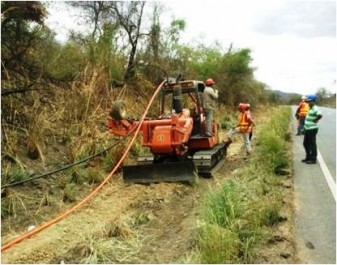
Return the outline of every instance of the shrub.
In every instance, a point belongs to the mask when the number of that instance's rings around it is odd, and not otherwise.
[[[63,195],[63,202],[72,202],[76,201],[76,192],[77,194],[76,184],[72,183],[68,184],[67,184],[64,190]]]
[[[24,169],[21,167],[14,167],[14,168],[10,173],[10,182],[13,183],[21,181],[23,181],[29,178],[29,172]]]

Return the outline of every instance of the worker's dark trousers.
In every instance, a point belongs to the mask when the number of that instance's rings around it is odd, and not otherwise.
[[[298,120],[298,124],[299,122],[297,130],[297,134],[301,134],[304,130],[304,127],[305,117],[300,117]]]
[[[305,159],[313,161],[316,161],[317,155],[316,134],[317,136],[318,130],[319,129],[312,129],[310,130],[305,130],[304,137],[303,145],[305,149],[306,154],[306,158]]]
[[[206,108],[204,109],[205,113],[206,124],[205,129],[205,133],[209,135],[212,135],[212,128],[213,116],[213,112],[214,110],[212,109]]]

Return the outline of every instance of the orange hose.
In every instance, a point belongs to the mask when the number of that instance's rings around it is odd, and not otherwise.
[[[126,150],[114,168],[104,180],[97,188],[81,201],[76,205],[71,208],[62,214],[50,221],[42,225],[31,231],[20,236],[6,244],[1,247],[1,252],[24,240],[36,234],[50,226],[58,222],[79,208],[83,205],[89,200],[108,182],[118,168],[126,157],[133,144],[134,143],[139,132],[142,124],[151,105],[154,99],[160,90],[163,85],[164,85],[165,81],[163,81],[158,87],[151,98],[147,107],[141,119],[137,129]]]

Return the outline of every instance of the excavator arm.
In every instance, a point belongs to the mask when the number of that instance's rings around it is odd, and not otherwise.
[[[110,117],[107,122],[107,126],[110,132],[116,135],[121,136],[126,136],[131,134],[135,131],[139,124],[139,122],[137,121],[121,120],[116,120]]]

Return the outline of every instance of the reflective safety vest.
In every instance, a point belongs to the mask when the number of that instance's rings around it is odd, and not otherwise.
[[[251,124],[251,120],[250,113],[248,111],[244,111],[246,112],[240,113],[239,120],[239,124],[240,132],[243,133],[250,133],[252,129]]]
[[[306,130],[318,129],[318,125],[317,121],[315,122],[318,116],[322,115],[317,106],[313,106],[309,111],[305,119],[304,128]]]
[[[298,112],[299,117],[302,118],[306,117],[307,113],[308,115],[309,108],[309,104],[306,102],[301,102],[298,108],[299,109]]]

